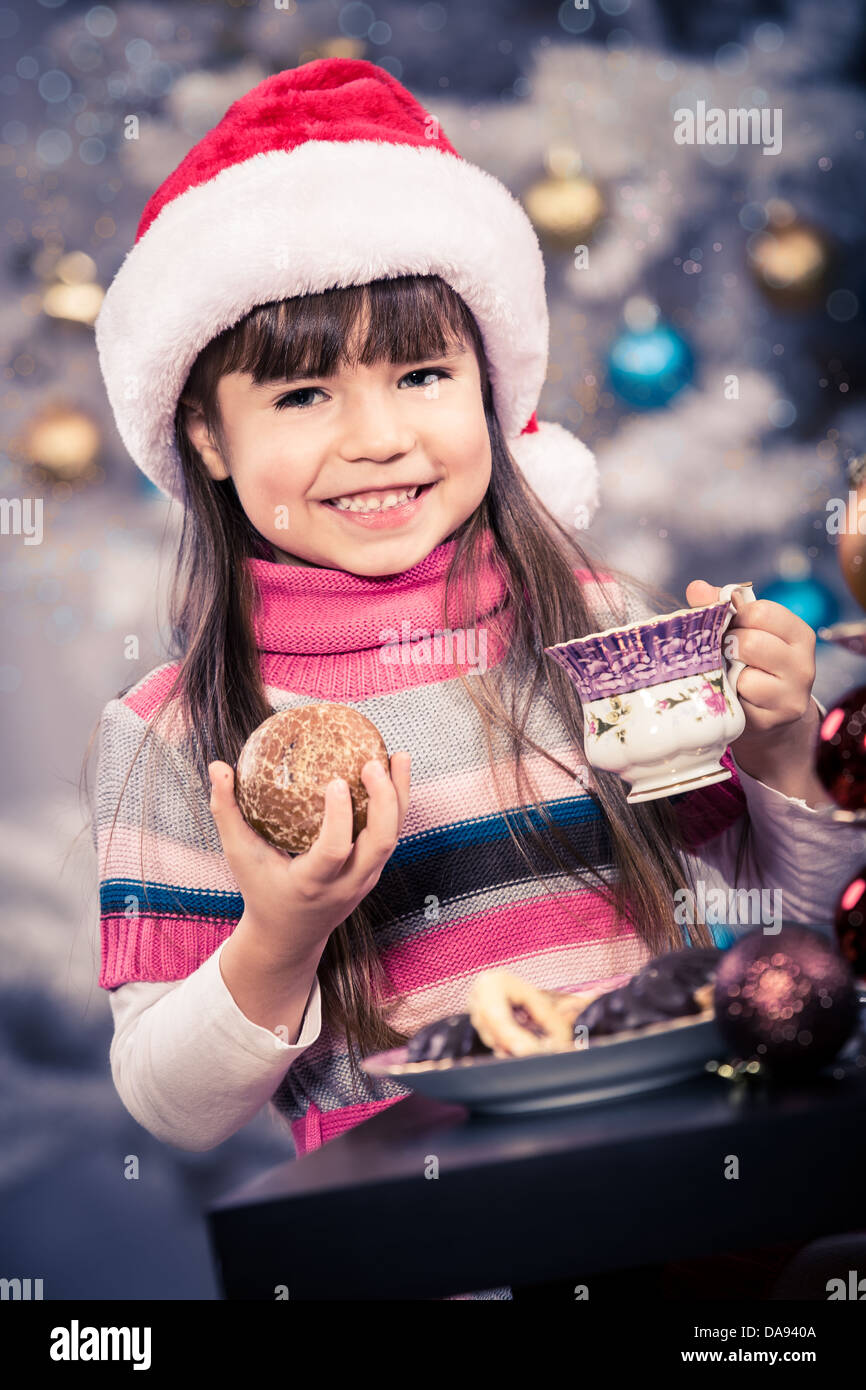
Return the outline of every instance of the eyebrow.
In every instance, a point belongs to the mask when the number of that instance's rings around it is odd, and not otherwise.
[[[339,374],[335,371],[329,372],[315,372],[311,371],[290,376],[284,376],[278,375],[263,382],[253,389],[270,390],[277,386],[284,386],[289,383],[316,378],[330,379]],[[403,362],[390,364],[395,366],[404,365],[411,361],[416,362],[442,360],[453,360],[465,355],[470,349],[460,346],[455,346],[444,352],[418,356],[405,359]]]

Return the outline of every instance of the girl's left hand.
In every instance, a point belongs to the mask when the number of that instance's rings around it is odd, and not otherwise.
[[[813,712],[811,693],[816,671],[815,655],[816,637],[812,628],[789,609],[778,603],[761,598],[747,604],[735,591],[733,601],[737,610],[723,637],[724,650],[732,657],[748,663],[739,675],[736,692],[745,714],[746,725],[742,738],[746,744],[757,742],[761,744],[792,732],[790,726],[813,721],[820,713],[816,704]],[[696,607],[717,602],[721,588],[695,579],[687,586],[686,597],[690,606]],[[733,629],[735,636],[733,651],[728,639]]]

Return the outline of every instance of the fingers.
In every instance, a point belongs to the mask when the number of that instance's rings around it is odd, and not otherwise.
[[[699,607],[716,602],[720,591],[718,587],[698,579],[690,582],[687,586],[685,591],[687,600],[691,607]]]
[[[319,835],[307,854],[309,871],[323,881],[331,881],[350,863],[351,870],[364,878],[380,872],[384,863],[393,851],[408,806],[411,756],[403,750],[390,758],[394,776],[389,776],[377,761],[371,760],[364,765],[361,775],[368,797],[366,825],[353,843],[353,809],[350,795],[345,782],[340,789],[331,783],[326,790],[325,818]]]
[[[234,769],[223,761],[214,761],[208,765],[211,784],[210,808],[218,830],[223,850],[231,865],[233,857],[239,853],[258,853],[265,847],[265,843],[246,821],[238,808],[234,793]]]
[[[814,633],[807,623],[787,607],[770,600],[757,599],[753,602],[743,604],[737,611],[736,619],[738,628],[753,628],[771,633],[789,645],[798,645],[804,641],[811,644],[814,638]]]
[[[799,669],[796,652],[782,638],[770,632],[731,626],[726,634],[725,654],[731,658],[743,660],[750,668],[760,670],[774,676],[792,680],[796,678]]]
[[[354,854],[353,866],[362,877],[378,871],[392,852],[408,808],[411,758],[408,752],[400,751],[389,760],[394,775],[389,776],[377,761],[370,760],[362,770],[362,779],[368,794],[367,825],[353,843],[353,806],[347,783],[342,779],[333,779],[326,788],[324,817],[319,834],[307,852],[293,858],[303,861],[310,876],[324,883],[332,881],[345,867],[348,859]],[[228,764],[215,760],[208,767],[211,783],[211,809],[225,854],[231,863],[232,855],[244,851],[267,852],[268,847],[242,816],[234,795],[234,769]]]
[[[355,842],[353,864],[360,874],[365,876],[379,871],[394,849],[408,806],[411,756],[404,751],[392,756],[393,775],[389,776],[376,761],[365,763],[361,774],[368,796],[366,824]]]
[[[353,816],[353,805],[347,782],[343,779],[334,779],[326,786],[324,819],[318,835],[309,850],[301,857],[312,875],[323,882],[332,880],[341,872],[352,850]]]

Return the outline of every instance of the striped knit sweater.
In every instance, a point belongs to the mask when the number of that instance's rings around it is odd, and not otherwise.
[[[479,715],[456,676],[426,638],[441,631],[441,588],[456,542],[444,542],[408,572],[374,580],[335,570],[250,560],[258,591],[255,629],[267,695],[274,710],[325,700],[350,703],[377,724],[390,751],[406,748],[412,753],[412,795],[400,838],[376,890],[389,909],[378,936],[392,997],[404,996],[390,1021],[409,1034],[433,1019],[464,1009],[472,978],[485,968],[506,967],[543,988],[573,988],[628,978],[648,957],[647,948],[599,896],[538,859],[540,883],[517,852],[498,807]],[[116,1029],[111,1068],[122,1099],[138,1120],[160,1137],[185,1148],[211,1147],[250,1119],[268,1100],[289,1125],[298,1154],[306,1153],[410,1093],[405,1086],[371,1077],[353,1087],[345,1043],[323,1024],[317,978],[297,1043],[288,1045],[243,1017],[218,972],[219,949],[242,914],[243,904],[176,716],[160,730],[162,759],[139,757],[125,781],[148,721],[164,700],[177,666],[159,666],[103,710],[92,828],[99,861],[102,963],[99,981],[111,994]],[[733,850],[743,814],[748,810],[769,881],[785,886],[786,919],[807,920],[828,911],[848,866],[862,853],[862,838],[847,859],[817,824],[816,813],[735,770],[731,780],[676,799],[694,850],[704,845],[707,858],[683,857],[708,883],[730,883]],[[551,699],[547,693],[536,700],[526,733],[578,774],[572,777],[531,752],[525,760],[541,799],[582,852],[614,881],[609,831],[591,796],[592,770],[581,766]],[[623,594],[606,576],[601,590],[580,570],[598,627],[642,619],[651,612],[630,590]],[[507,619],[503,578],[491,561],[488,536],[477,621],[479,631],[500,609]],[[516,807],[508,750],[497,746],[497,775],[508,807]],[[506,642],[488,642],[486,665],[509,659]],[[146,777],[152,779],[147,813],[142,812]],[[109,832],[120,798],[109,855]]]

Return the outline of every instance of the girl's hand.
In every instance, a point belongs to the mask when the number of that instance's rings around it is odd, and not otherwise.
[[[790,727],[807,720],[811,729],[817,707],[812,708],[811,692],[816,672],[815,654],[816,637],[812,628],[789,609],[766,599],[744,604],[735,591],[734,602],[736,610],[723,639],[727,643],[728,633],[735,632],[736,647],[732,655],[748,664],[739,676],[736,692],[745,714],[744,747],[751,742],[790,733]],[[696,579],[687,586],[686,597],[691,607],[717,602],[720,588]]]
[[[744,604],[735,591],[734,600],[737,611],[725,634],[734,629],[736,648],[731,654],[748,664],[739,674],[736,691],[745,715],[745,731],[731,744],[737,767],[767,786],[816,808],[832,804],[814,770],[815,747],[822,716],[811,692],[816,670],[815,657],[816,636],[810,626],[783,605],[764,599]],[[686,597],[693,607],[716,601],[720,589],[696,579],[687,586]]]
[[[375,885],[399,838],[409,801],[411,754],[401,750],[390,757],[391,777],[373,760],[362,768],[362,778],[369,797],[366,826],[352,842],[353,814],[348,786],[331,784],[326,788],[324,820],[319,834],[307,852],[293,856],[269,844],[244,820],[234,796],[234,768],[220,760],[208,764],[212,787],[210,805],[224,853],[244,899],[244,917],[275,961],[288,963],[307,958],[319,948]]]

